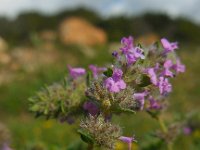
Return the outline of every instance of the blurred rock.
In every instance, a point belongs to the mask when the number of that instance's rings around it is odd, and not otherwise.
[[[160,39],[158,35],[154,33],[148,33],[150,34],[146,34],[141,36],[137,38],[136,42],[138,42],[142,44],[143,45],[148,46],[155,43],[155,41],[159,41]]]
[[[57,37],[57,33],[55,31],[51,30],[43,30],[45,31],[41,31],[39,34],[38,38],[40,41],[40,45],[38,46],[41,46],[41,49],[46,50],[55,50],[55,44]]]
[[[0,72],[0,86],[4,84],[8,84],[9,83],[15,79],[15,74],[14,76],[13,72],[3,70],[1,71]]]
[[[26,72],[30,72],[34,71],[39,59],[36,55],[35,57],[36,50],[35,52],[34,49],[26,47],[19,47],[15,48],[12,52],[11,55],[14,61],[13,62],[11,66],[12,69],[15,70],[22,69],[28,71]]]
[[[45,31],[41,31],[39,34],[40,38],[45,41],[52,42],[56,40],[57,36],[56,32],[55,32],[51,30],[43,30]]]
[[[11,59],[10,55],[4,52],[1,52],[0,50],[0,64],[6,65],[7,64],[11,61]]]
[[[8,49],[8,45],[6,41],[1,37],[0,38],[0,52],[3,51],[7,50]]]
[[[89,58],[94,58],[95,54],[95,50],[93,48],[86,46],[82,46],[80,49],[80,50],[83,54]]]
[[[58,53],[57,53],[53,51],[46,52],[44,51],[40,51],[36,49],[34,49],[30,47],[18,47],[13,50],[11,54],[13,60],[14,60],[12,65],[11,66],[12,70],[17,70],[19,66],[20,68],[18,69],[22,69],[27,72],[32,72],[37,70],[40,66],[49,65],[53,64],[54,63],[58,60]]]
[[[102,30],[94,26],[85,20],[80,18],[74,17],[70,17],[72,18],[66,19],[60,24],[59,30],[59,34],[61,41],[65,44],[79,44],[87,46],[89,46],[101,44],[105,44],[107,40],[107,38],[106,33]]]
[[[32,47],[25,47],[21,46],[23,47],[16,47],[14,48],[10,51],[0,51],[0,86],[6,84],[8,84],[14,81],[23,79],[25,74],[31,74],[33,73],[41,70],[41,68],[48,67],[54,65],[62,66],[64,61],[64,63],[66,63],[70,64],[75,65],[79,62],[78,58],[67,50],[65,51],[51,50],[53,51],[45,51],[44,52],[43,47],[36,47],[38,48]],[[91,56],[91,58],[94,54],[94,51],[90,50],[86,50],[82,48],[85,53],[84,54],[87,52],[88,57]]]

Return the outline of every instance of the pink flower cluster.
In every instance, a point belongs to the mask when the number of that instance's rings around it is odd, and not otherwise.
[[[158,51],[156,55],[162,58],[161,61],[156,62],[154,66],[153,65],[149,67],[145,68],[143,73],[148,75],[152,84],[159,92],[161,96],[165,96],[172,91],[172,86],[170,82],[169,83],[169,78],[171,78],[175,77],[175,75],[180,73],[185,72],[185,66],[181,63],[179,58],[176,58],[176,60],[173,60],[167,57],[169,53],[174,53],[174,49],[178,49],[178,44],[179,43],[175,42],[170,43],[166,38],[162,38],[161,40],[161,44],[163,48],[161,53],[160,55]],[[125,38],[127,37],[122,38],[121,42],[123,46],[123,47],[120,48],[121,54],[120,53],[115,51],[112,56],[115,56],[119,62],[123,62],[124,63],[123,59],[125,59],[125,63],[127,67],[126,69],[122,68],[127,71],[130,67],[134,66],[137,61],[141,60],[148,59],[148,55],[146,56],[144,55],[145,49],[144,51],[141,47],[135,46],[134,45],[133,41],[134,43],[133,37],[129,36],[129,37]],[[123,73],[121,69],[117,69],[115,70],[114,68],[113,76],[106,79],[104,83],[105,83],[105,87],[111,92],[119,92],[127,87],[127,83],[123,81]],[[138,102],[140,106],[140,110],[143,110],[145,102],[145,98],[149,100],[149,108],[152,109],[161,109],[162,107],[157,100],[155,100],[151,94],[151,91],[143,90],[145,91],[139,91],[135,93],[133,93],[133,100],[134,98]],[[115,78],[117,70],[118,70],[119,74],[120,74],[118,78],[117,79]],[[143,66],[141,63],[140,67],[143,68]]]

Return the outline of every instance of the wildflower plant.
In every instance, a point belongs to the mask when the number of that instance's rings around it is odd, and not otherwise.
[[[161,126],[161,130],[156,131],[155,135],[166,143],[168,149],[172,149],[172,144],[175,137],[179,132],[180,128],[180,124],[166,126],[160,115],[168,108],[168,100],[166,99],[171,92],[173,88],[170,82],[171,78],[175,78],[179,73],[185,72],[185,67],[177,56],[175,52],[178,48],[178,42],[170,42],[163,37],[160,42],[157,42],[148,48],[145,48],[141,45],[135,43],[132,36],[122,38],[121,42],[122,46],[118,50],[113,52],[114,63],[106,67],[98,67],[94,65],[90,65],[87,70],[83,68],[75,68],[68,66],[69,72],[69,76],[65,78],[61,82],[45,87],[34,96],[29,99],[30,103],[30,110],[36,114],[36,116],[44,116],[48,118],[55,118],[62,122],[67,122],[71,124],[78,120],[80,121],[80,125],[76,132],[80,134],[81,139],[88,144],[88,149],[92,150],[95,146],[104,149],[114,150],[118,141],[121,141],[128,144],[129,150],[131,150],[132,142],[137,142],[137,140],[131,133],[128,135],[123,135],[122,127],[112,122],[112,116],[127,113],[136,115],[142,111],[146,112],[156,119]],[[172,134],[171,130],[177,134]]]

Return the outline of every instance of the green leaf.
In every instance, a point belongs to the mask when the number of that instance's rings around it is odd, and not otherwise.
[[[148,111],[147,109],[147,113],[153,118],[157,118],[160,112],[158,111]]]
[[[44,110],[44,114],[47,115],[49,112],[49,108],[47,106]]]
[[[77,132],[79,133],[82,140],[87,143],[92,144],[94,143],[94,141],[91,136],[86,133],[83,131],[79,129]]]
[[[61,100],[60,102],[60,106],[62,113],[66,113],[65,107],[65,103],[64,100]]]
[[[140,42],[139,44],[138,42],[137,47],[142,48],[142,44]]]
[[[127,113],[131,113],[136,114],[136,112],[130,109],[123,109],[125,108],[121,109],[121,111]]]
[[[152,84],[149,76],[145,75],[143,75],[141,83],[138,85],[141,87],[145,87]]]
[[[43,115],[43,113],[41,112],[36,112],[35,117],[36,118],[37,118]]]
[[[36,112],[34,111],[39,111],[40,107],[39,105],[33,105],[30,109],[30,110]]]
[[[30,102],[35,102],[35,99],[32,97],[27,100]]]
[[[90,86],[91,81],[92,77],[92,72],[88,72],[86,79],[86,82],[87,86]]]
[[[113,70],[110,68],[109,68],[104,72],[103,73],[104,75],[108,77],[111,77],[113,74]]]
[[[160,45],[158,41],[157,41],[152,45],[155,46],[156,49],[159,49]]]
[[[117,109],[113,111],[121,113],[127,113],[136,114],[136,112],[130,109],[120,108]]]

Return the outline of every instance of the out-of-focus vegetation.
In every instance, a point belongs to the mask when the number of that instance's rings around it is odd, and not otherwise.
[[[122,36],[131,34],[137,37],[138,36],[153,32],[161,36],[167,37],[173,40],[177,39],[181,42],[192,44],[196,44],[200,43],[200,26],[184,18],[179,18],[173,19],[165,14],[147,13],[136,17],[134,16],[124,17],[126,16],[121,16],[113,17],[105,19],[99,16],[99,15],[92,11],[80,8],[80,9],[64,11],[55,15],[50,16],[46,16],[35,12],[27,12],[20,15],[14,20],[9,20],[3,17],[0,17],[0,35],[8,41],[13,44],[30,44],[31,38],[30,38],[32,34],[46,29],[53,30],[57,30],[58,24],[64,19],[73,16],[83,17],[84,18],[96,26],[101,28],[105,30],[108,35],[109,41],[118,41]]]
[[[62,124],[56,121],[50,120],[48,121],[44,119],[34,119],[33,115],[28,113],[28,103],[27,98],[34,94],[36,90],[39,90],[42,85],[51,83],[58,80],[67,74],[66,65],[70,60],[60,59],[62,60],[52,65],[41,68],[34,73],[28,73],[20,72],[19,78],[7,85],[2,85],[0,89],[1,96],[0,105],[0,114],[1,120],[7,127],[10,130],[12,138],[12,147],[18,150],[66,150],[67,147],[70,147],[70,143],[78,139],[78,135],[74,134],[73,131],[75,132],[74,126],[71,126],[66,123]],[[187,69],[186,73],[180,75],[174,83],[174,91],[170,99],[172,103],[167,118],[173,118],[176,116],[170,116],[170,111],[176,112],[177,116],[182,115],[193,110],[197,110],[200,104],[199,101],[200,93],[199,64],[199,58],[200,54],[199,47],[189,47],[193,50],[192,54],[187,48],[184,48],[179,52],[183,61],[186,65]],[[139,145],[143,145],[143,149],[152,141],[152,137],[149,132],[153,128],[158,128],[154,119],[143,113],[135,116],[119,116],[114,120],[126,128],[125,133],[127,135],[135,134]],[[77,65],[86,66],[91,63],[102,65],[111,60],[111,56],[108,55],[109,46],[105,46],[101,47],[97,47],[97,55],[92,59],[84,56],[78,48],[69,47],[74,50],[72,56],[78,60],[83,60],[77,62]],[[194,150],[198,150],[200,145],[200,131],[198,130],[190,135],[181,137],[178,138],[175,145],[176,149],[181,149],[186,150],[190,149]],[[123,144],[119,142],[119,150],[125,149]],[[60,51],[62,56],[67,55],[66,51]],[[84,147],[83,143],[77,142],[77,146]],[[137,150],[137,144],[133,146]]]
[[[14,20],[10,20],[0,17],[0,34],[8,43],[11,50],[7,52],[11,59],[8,64],[4,65],[0,64],[0,70],[6,73],[5,77],[14,77],[10,81],[0,85],[0,121],[10,130],[11,136],[11,147],[17,150],[65,150],[71,147],[70,143],[76,141],[75,144],[80,150],[84,145],[78,141],[78,135],[74,134],[74,127],[67,124],[62,124],[56,121],[41,119],[34,119],[34,116],[28,112],[28,97],[33,96],[38,89],[45,84],[50,84],[55,81],[58,81],[67,74],[66,64],[72,64],[72,66],[79,66],[86,67],[90,64],[96,64],[100,66],[108,63],[112,60],[111,55],[111,50],[119,49],[118,45],[112,44],[113,41],[119,41],[123,36],[132,35],[136,37],[150,33],[154,33],[160,36],[168,37],[172,40],[178,40],[180,43],[180,49],[178,52],[184,64],[186,64],[186,73],[179,76],[174,80],[173,87],[174,91],[170,97],[172,103],[168,112],[167,118],[171,119],[175,117],[170,115],[170,112],[176,112],[178,117],[188,112],[199,109],[200,85],[200,80],[199,76],[200,72],[200,45],[200,26],[191,22],[183,18],[172,19],[164,14],[153,14],[149,13],[136,17],[115,17],[104,19],[93,12],[81,9],[62,12],[52,16],[46,16],[36,13],[23,13]],[[50,30],[57,31],[59,23],[65,18],[71,17],[69,16],[79,16],[84,18],[96,26],[103,29],[108,35],[108,44],[91,47],[83,47],[75,45],[64,46],[57,41],[52,42],[53,50],[44,50],[44,43],[34,35],[42,30]],[[147,115],[142,113],[136,116],[121,116],[113,119],[126,128],[125,134],[130,136],[135,133],[138,143],[132,147],[137,150],[138,145],[142,145],[142,149],[147,150],[146,146],[154,140],[150,134],[147,134],[149,130],[158,128],[155,122]],[[190,135],[179,137],[176,141],[175,150],[200,150],[200,129]],[[123,143],[118,143],[119,150],[125,149]],[[21,50],[26,46],[31,47],[31,50]],[[26,63],[31,60],[34,62],[34,66]],[[42,63],[46,59],[51,61]],[[27,56],[26,60],[21,59]],[[152,150],[155,150],[152,144]],[[15,48],[16,45],[21,47]]]

